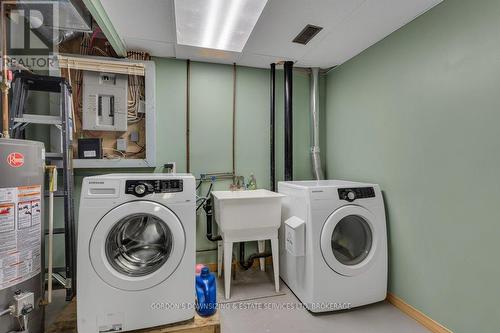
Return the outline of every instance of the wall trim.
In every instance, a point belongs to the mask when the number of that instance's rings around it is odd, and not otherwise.
[[[453,333],[451,330],[442,325],[407,303],[402,299],[392,293],[388,292],[387,295],[387,301],[404,313],[418,322],[429,330],[434,333]]]

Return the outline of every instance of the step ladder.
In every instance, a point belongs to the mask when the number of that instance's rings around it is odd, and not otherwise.
[[[39,75],[24,71],[19,71],[14,73],[11,90],[12,96],[9,114],[10,118],[9,131],[12,138],[25,139],[25,129],[32,124],[39,124],[51,126],[55,126],[60,134],[61,152],[45,152],[46,165],[56,165],[62,177],[62,188],[58,189],[54,196],[61,198],[64,202],[64,228],[54,228],[54,234],[64,234],[65,254],[65,267],[55,267],[51,278],[62,284],[66,290],[66,301],[70,300],[75,296],[76,286],[76,248],[73,188],[74,184],[74,175],[72,163],[72,150],[73,128],[71,87],[66,79],[61,77]],[[44,115],[32,113],[26,113],[26,102],[30,91],[35,91],[59,94],[59,115]]]

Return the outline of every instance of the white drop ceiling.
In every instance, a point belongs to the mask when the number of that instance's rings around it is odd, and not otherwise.
[[[296,61],[296,66],[329,68],[343,63],[419,16],[443,0],[269,0],[265,8],[241,53],[208,49],[176,44],[176,31],[173,0],[100,0],[109,18],[128,50],[142,50],[159,57],[171,57],[199,61],[221,63],[237,63],[238,65],[268,68],[270,63],[285,60]],[[306,45],[297,44],[290,41],[308,24],[320,26],[324,29]]]

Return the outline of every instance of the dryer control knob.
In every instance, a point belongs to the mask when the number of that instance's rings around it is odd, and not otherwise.
[[[143,184],[139,184],[134,187],[134,191],[137,195],[141,195],[145,194],[146,190],[146,186]]]
[[[356,198],[356,193],[353,191],[349,191],[348,193],[347,191],[346,198],[349,201],[354,201]]]

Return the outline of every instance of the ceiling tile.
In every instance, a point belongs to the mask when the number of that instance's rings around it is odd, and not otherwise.
[[[101,0],[102,5],[118,33],[124,39],[127,37],[138,39],[172,43],[176,43],[175,25],[173,9],[173,0],[148,0],[144,1],[132,0]]]
[[[228,52],[176,44],[174,0],[100,0],[119,35],[125,42],[128,49],[143,50],[160,57],[176,57],[182,59],[229,64],[235,62],[242,65],[267,68],[271,62],[279,61],[284,59],[296,61],[296,66],[313,67],[329,67],[340,64],[353,57],[440,2],[442,0],[269,0],[242,53]],[[323,30],[305,46],[290,42],[307,24],[322,26]]]
[[[367,0],[364,4],[357,9],[349,18],[325,37],[317,47],[309,50],[299,61],[300,64],[309,66],[311,65],[323,67],[329,67],[343,63],[411,21],[416,17],[442,1],[440,0]]]
[[[361,4],[364,0],[317,0],[313,1],[295,0],[270,0],[265,9],[251,35],[243,51],[255,54],[268,55],[284,57],[295,59],[301,58],[307,50],[313,48],[316,41],[321,39],[337,25],[341,23],[351,12]],[[324,28],[308,45],[292,43],[293,38],[308,24],[318,25]]]

